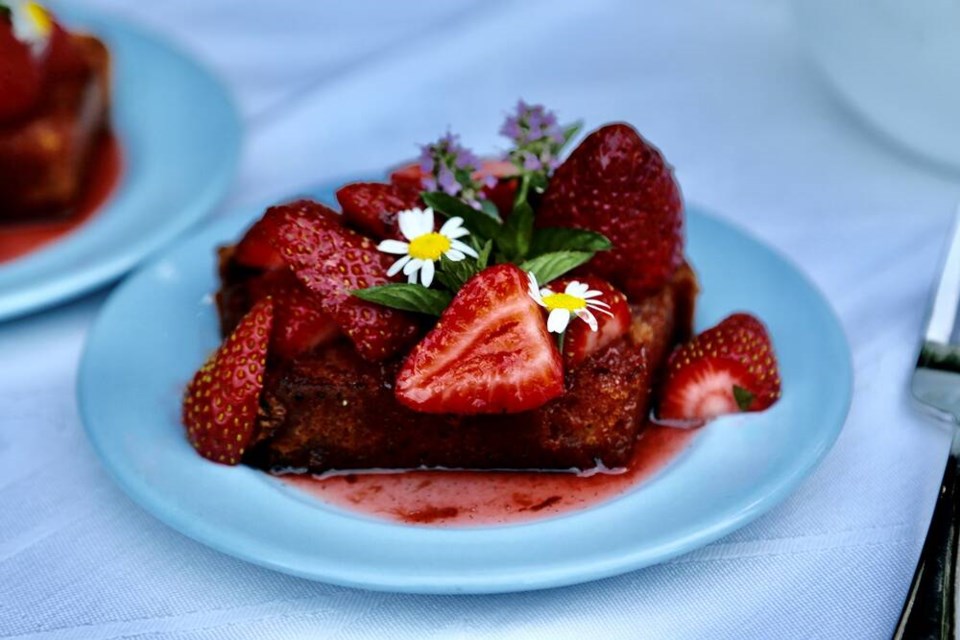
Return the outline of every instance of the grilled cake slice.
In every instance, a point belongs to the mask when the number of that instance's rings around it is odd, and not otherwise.
[[[401,406],[394,398],[393,384],[403,359],[379,363],[363,361],[345,339],[287,361],[273,360],[268,364],[254,438],[242,462],[265,470],[319,473],[336,469],[440,467],[486,469],[587,469],[601,465],[612,468],[628,464],[638,435],[645,424],[659,373],[672,345],[690,335],[697,284],[691,268],[683,266],[667,286],[631,307],[633,319],[629,333],[565,374],[565,394],[535,410],[512,414],[469,416],[423,414]],[[229,248],[221,253],[222,288],[217,297],[224,334],[229,333],[253,302],[245,283],[254,274],[232,262]]]
[[[39,104],[28,116],[6,123],[0,123],[0,221],[33,221],[66,216],[81,193],[92,157],[107,128],[110,101],[109,88],[109,52],[100,40],[89,35],[69,34],[73,58],[65,68],[51,72]]]

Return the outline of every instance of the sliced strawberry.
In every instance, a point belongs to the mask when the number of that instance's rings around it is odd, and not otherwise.
[[[328,314],[324,312],[318,297],[307,289],[287,267],[271,271],[251,280],[249,284],[250,293],[255,301],[270,296],[274,302],[274,319],[270,345],[270,354],[284,358],[291,358],[335,339],[340,333],[338,326]]]
[[[587,285],[590,290],[599,291],[601,295],[590,299],[610,305],[607,309],[611,315],[598,311],[593,312],[598,324],[598,331],[593,331],[587,323],[577,319],[572,319],[564,335],[563,346],[563,360],[566,368],[574,368],[592,355],[600,351],[622,336],[626,334],[630,327],[632,317],[626,296],[606,281],[592,276],[586,276],[579,278],[565,278],[549,284],[551,291],[562,292],[570,282],[578,281]]]
[[[66,29],[58,23],[54,21],[50,38],[46,63],[49,73],[67,75],[83,73],[89,68],[81,49],[77,46],[76,41]]]
[[[239,462],[251,438],[257,413],[274,310],[272,298],[265,298],[255,305],[221,346],[200,369],[186,388],[182,417],[189,441],[203,457],[232,466]]]
[[[527,292],[528,278],[522,270],[512,264],[501,264],[487,269],[476,275],[461,288],[434,328],[409,354],[397,378],[396,397],[400,403],[420,412],[466,414],[518,412],[535,408],[562,394],[564,390],[561,360],[538,306]]]
[[[322,205],[307,200],[296,203],[269,208],[264,219],[265,228],[273,230],[272,242],[299,280],[314,294],[323,311],[331,317],[364,358],[375,361],[389,358],[409,346],[419,334],[419,324],[414,315],[361,300],[351,294],[353,290],[386,284],[392,280],[385,275],[395,258],[379,251],[370,239],[339,225],[338,215]]]
[[[780,378],[770,338],[763,324],[753,316],[745,313],[738,313],[730,316],[717,325],[676,348],[668,360],[668,372],[662,393],[659,414],[663,419],[704,420],[724,414],[742,411],[760,411],[772,405],[780,397]]]
[[[41,64],[33,55],[28,44],[19,40],[14,36],[11,24],[0,18],[0,122],[16,119],[26,114],[39,101],[43,80],[43,70]]]
[[[578,272],[604,278],[623,290],[633,300],[665,285],[683,259],[682,212],[683,206],[680,191],[671,170],[657,149],[647,142],[628,124],[612,124],[591,133],[556,171],[544,196],[535,223],[543,227],[574,227],[594,230],[607,236],[613,244],[613,250],[599,253]]]
[[[270,226],[275,222],[275,218],[268,218],[264,216],[251,226],[235,247],[233,258],[236,262],[244,266],[269,270],[280,268],[286,265],[282,255],[273,245],[273,241],[277,234],[277,228]],[[320,206],[310,200],[300,200],[281,205],[292,210],[296,210],[305,216],[322,216],[339,225],[340,216],[328,208]]]
[[[486,187],[481,191],[483,197],[493,202],[501,213],[505,215],[512,210],[518,182],[514,176],[518,173],[516,168],[510,161],[490,159],[483,159],[479,170],[473,174],[474,179],[483,182],[490,176],[496,179],[492,186]],[[410,187],[419,191],[423,189],[422,180],[428,175],[423,172],[418,163],[411,163],[395,170],[389,175],[390,182],[396,185]]]
[[[335,194],[340,204],[346,223],[357,230],[378,240],[388,238],[401,239],[397,217],[398,212],[416,207],[424,207],[420,197],[420,190],[406,185],[381,183],[353,183],[343,187]]]

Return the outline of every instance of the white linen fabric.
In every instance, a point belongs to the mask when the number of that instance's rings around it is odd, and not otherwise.
[[[0,325],[0,637],[25,639],[148,638],[190,640],[257,638],[885,638],[893,628],[921,546],[947,452],[949,433],[912,412],[905,390],[929,291],[960,190],[960,178],[902,152],[866,127],[839,102],[804,58],[787,5],[781,0],[638,2],[627,0],[564,1],[294,2],[91,0],[88,5],[144,25],[183,47],[223,77],[238,101],[248,133],[239,176],[218,215],[330,179],[378,172],[450,128],[479,153],[501,148],[497,127],[518,97],[550,106],[564,119],[583,118],[592,127],[613,119],[629,121],[666,152],[688,200],[707,206],[789,256],[818,284],[837,311],[851,340],[856,376],[852,411],[835,447],[801,488],[771,513],[716,543],[659,566],[580,586],[512,595],[451,597],[374,593],[309,582],[246,564],[192,541],[148,516],[109,480],[82,433],[74,392],[81,345],[106,293]]]

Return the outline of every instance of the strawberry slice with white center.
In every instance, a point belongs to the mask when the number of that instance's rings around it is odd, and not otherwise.
[[[216,462],[229,465],[238,464],[253,434],[266,363],[267,349],[273,321],[274,307],[272,298],[265,298],[254,305],[229,337],[198,371],[186,388],[182,411],[182,419],[187,431],[188,440],[202,456]]]
[[[528,276],[512,264],[501,264],[484,270],[468,281],[459,291],[431,332],[411,351],[397,377],[396,396],[400,403],[415,410],[428,413],[479,414],[519,412],[536,408],[564,393],[563,372],[560,356],[547,330],[540,309],[528,293]]]
[[[340,225],[337,214],[315,202],[304,201],[270,208],[264,216],[264,225],[271,230],[273,244],[301,283],[313,293],[323,312],[329,315],[365,359],[377,362],[395,355],[409,346],[421,332],[415,315],[362,300],[353,295],[351,291],[386,284],[392,281],[386,274],[393,261],[392,257],[379,251],[370,239]]]
[[[548,286],[553,291],[563,291],[570,282],[577,281],[587,285],[589,290],[598,291],[601,295],[592,299],[609,305],[604,313],[594,313],[598,326],[596,332],[585,322],[578,320],[572,320],[565,332],[563,342],[563,361],[566,368],[574,368],[594,354],[604,349],[617,339],[626,334],[630,327],[632,318],[629,306],[625,295],[606,281],[592,275],[578,278],[566,278],[551,282]]]
[[[745,313],[738,313],[730,316],[714,327],[694,337],[691,341],[677,347],[668,360],[668,372],[661,396],[659,417],[668,420],[707,420],[721,415],[746,411],[761,411],[772,405],[780,396],[780,379],[776,360],[770,338],[764,325],[753,316]]]

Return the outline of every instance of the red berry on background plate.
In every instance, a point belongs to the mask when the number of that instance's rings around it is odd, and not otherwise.
[[[39,100],[43,83],[43,69],[40,62],[32,53],[28,44],[15,38],[11,24],[0,18],[0,122],[11,120],[24,116]]]
[[[658,150],[627,124],[611,124],[592,132],[554,173],[537,213],[536,224],[541,227],[574,227],[597,231],[611,240],[614,249],[599,253],[576,273],[595,275],[611,282],[635,300],[664,286],[683,260],[682,214],[683,206],[680,191],[671,170]]]
[[[396,396],[401,404],[421,412],[458,414],[511,413],[533,409],[562,394],[564,390],[562,363],[553,340],[548,333],[540,309],[528,293],[528,276],[512,264],[501,264],[484,270],[472,278],[461,288],[430,333],[411,351],[397,377]]]
[[[270,207],[264,217],[265,228],[271,230],[273,245],[299,280],[314,294],[323,311],[330,316],[340,329],[352,342],[362,357],[374,361],[386,359],[400,352],[411,344],[419,334],[420,327],[415,315],[362,300],[352,295],[353,290],[386,284],[392,281],[386,274],[394,259],[378,250],[370,239],[340,225],[338,214],[315,202],[301,201],[292,205]]]
[[[346,224],[367,235],[379,240],[388,238],[401,239],[397,217],[397,212],[423,206],[420,197],[420,189],[400,184],[374,183],[353,183],[345,186],[336,192],[336,197],[341,207]]]
[[[216,462],[231,465],[238,464],[251,437],[257,414],[274,311],[272,298],[265,298],[256,304],[241,321],[231,335],[197,372],[187,387],[184,400],[182,418],[190,442],[202,456]]]
[[[550,283],[548,287],[551,291],[562,292],[570,282],[577,281],[587,285],[591,291],[599,291],[601,295],[592,299],[606,304],[608,313],[594,312],[598,325],[597,331],[593,331],[586,323],[577,319],[572,319],[564,334],[562,354],[565,368],[574,368],[594,354],[600,351],[622,336],[626,334],[630,327],[632,317],[626,296],[606,281],[592,275],[578,278],[565,278]]]
[[[745,313],[736,313],[675,349],[668,361],[666,378],[661,395],[659,417],[668,420],[706,420],[720,415],[745,411],[761,411],[772,405],[780,396],[780,379],[776,359],[768,332],[762,323],[753,316]]]

